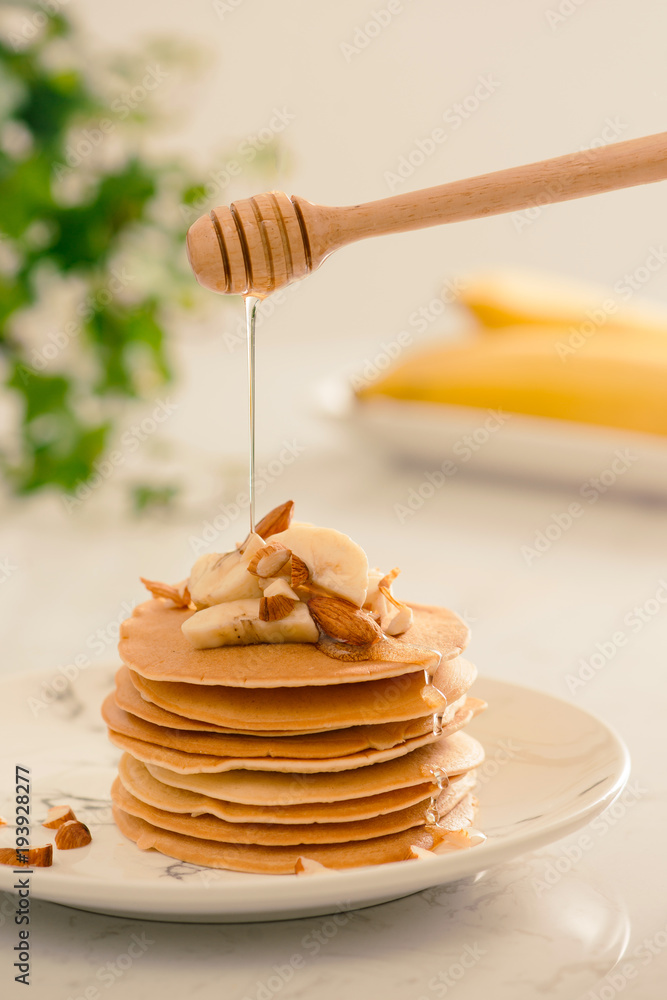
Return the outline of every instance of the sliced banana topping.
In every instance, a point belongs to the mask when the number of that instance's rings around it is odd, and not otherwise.
[[[370,656],[369,649],[382,646],[382,655],[391,660],[391,652],[405,656],[406,646],[394,651],[389,638],[405,632],[412,623],[412,610],[393,596],[391,586],[399,572],[398,568],[385,575],[378,569],[369,570],[367,556],[362,548],[343,532],[291,520],[293,505],[291,501],[271,511],[233,552],[205,554],[196,560],[188,579],[174,586],[148,580],[143,581],[155,599],[166,599],[178,607],[196,607],[196,612],[181,625],[184,633],[195,648],[262,643],[311,642],[340,659],[347,659],[350,648],[355,651],[354,659]]]
[[[309,571],[312,582],[332,594],[343,598],[361,608],[365,601],[368,587],[368,559],[363,549],[347,535],[337,530],[294,521],[287,529],[267,539],[267,543],[278,542],[287,548],[305,564]]]
[[[257,533],[249,535],[242,547],[221,555],[214,553],[201,556],[193,566],[188,583],[189,591],[193,602],[198,610],[227,602],[262,597],[262,592],[256,576],[249,572],[248,568],[259,550],[265,547],[265,542]]]
[[[264,643],[317,642],[319,632],[305,604],[298,601],[287,616],[279,620],[262,621],[260,617],[260,599],[252,599],[227,602],[202,609],[185,621],[182,626],[183,632],[195,648],[204,649],[222,646]]]

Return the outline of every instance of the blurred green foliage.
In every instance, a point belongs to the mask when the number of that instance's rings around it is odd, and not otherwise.
[[[46,5],[22,7],[24,31],[0,39],[0,354],[5,388],[19,402],[20,418],[11,432],[0,437],[0,469],[14,491],[23,495],[49,486],[70,494],[90,478],[112,441],[120,415],[130,401],[150,398],[172,378],[166,345],[171,306],[192,306],[197,291],[184,259],[185,229],[199,212],[187,216],[186,206],[196,206],[206,189],[183,163],[152,162],[141,151],[141,142],[156,115],[150,100],[108,99],[85,74],[90,61],[82,41],[64,13],[45,13]],[[151,254],[152,281],[135,282],[122,263],[127,244],[138,232],[145,245],[156,247]],[[136,509],[168,504],[178,491],[174,484],[133,485],[132,490]],[[160,80],[145,64],[128,65],[125,77],[149,98]],[[77,299],[73,317],[44,311],[43,301],[57,301],[58,288],[76,288]],[[267,148],[252,167],[257,172],[269,165],[275,149]],[[122,156],[100,156],[109,145],[121,150]],[[25,319],[42,309],[27,336]],[[59,47],[68,51],[67,59],[52,57]]]

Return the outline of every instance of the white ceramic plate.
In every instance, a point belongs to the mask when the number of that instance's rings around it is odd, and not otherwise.
[[[629,773],[629,756],[621,740],[597,718],[565,701],[513,684],[481,678],[474,685],[474,694],[489,701],[489,708],[468,728],[485,746],[487,758],[479,773],[480,810],[477,824],[489,837],[483,845],[442,856],[307,876],[262,876],[219,871],[173,861],[153,851],[143,852],[120,834],[111,820],[109,790],[119,754],[108,742],[98,708],[105,694],[113,686],[113,667],[84,669],[70,684],[61,675],[27,674],[0,680],[0,727],[3,737],[0,796],[0,813],[13,822],[14,769],[16,764],[31,768],[33,845],[47,842],[54,835],[39,825],[49,805],[68,803],[91,829],[93,844],[70,852],[54,851],[53,867],[35,870],[31,877],[31,895],[86,910],[139,918],[196,922],[239,922],[324,914],[387,901],[436,885],[465,878],[575,831],[610,804],[623,788]],[[0,866],[0,889],[10,890],[16,878],[11,868]],[[13,846],[14,833],[11,825],[0,830],[0,846]],[[62,688],[56,700],[52,700],[54,687]]]
[[[665,497],[667,493],[667,439],[660,436],[521,414],[506,413],[500,423],[494,418],[493,411],[477,408],[379,397],[362,402],[356,399],[348,382],[340,376],[321,383],[314,389],[314,404],[319,413],[336,420],[349,430],[353,441],[360,442],[366,452],[382,454],[433,470],[447,460],[461,472],[466,471],[583,487],[589,480],[600,479],[600,493],[612,486],[615,493]]]

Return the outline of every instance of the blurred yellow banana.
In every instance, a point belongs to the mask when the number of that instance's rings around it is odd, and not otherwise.
[[[575,326],[587,329],[592,324],[600,329],[610,330],[624,328],[633,332],[650,331],[667,337],[667,307],[635,301],[635,294],[639,299],[643,286],[667,260],[667,253],[656,247],[653,254],[648,254],[642,267],[618,280],[612,288],[599,287],[575,280],[538,272],[498,269],[463,278],[458,284],[458,301],[469,309],[487,330],[494,332],[520,324],[530,324],[537,328],[545,326]]]
[[[360,399],[382,396],[500,410],[667,435],[667,338],[640,328],[630,332],[611,328],[583,339],[578,347],[571,344],[572,330],[567,326],[521,326],[506,328],[500,337],[480,336],[478,331],[468,339],[454,344],[434,346],[414,353],[382,378],[358,392]]]

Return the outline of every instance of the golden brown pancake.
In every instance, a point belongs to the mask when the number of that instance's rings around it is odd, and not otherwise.
[[[147,763],[153,763],[181,773],[218,773],[242,768],[270,772],[305,772],[309,773],[343,771],[394,758],[402,755],[436,740],[432,733],[415,738],[388,750],[368,750],[347,756],[309,759],[305,758],[252,757],[238,758],[186,753],[133,738],[109,728],[108,735],[111,742],[117,747],[130,753],[136,758]]]
[[[334,844],[311,844],[307,846],[268,846],[221,843],[163,830],[126,812],[114,803],[113,808],[114,819],[121,832],[143,850],[154,849],[170,857],[195,865],[255,873],[278,874],[292,874],[299,857],[306,857],[332,868],[339,869],[398,861],[408,859],[411,845],[429,850],[438,844],[438,830],[432,827],[420,827],[363,841]],[[442,829],[459,829],[461,819],[472,812],[472,796],[467,796],[452,812],[452,820],[443,823]],[[465,801],[470,798],[470,809]]]
[[[125,752],[119,764],[119,776],[126,789],[139,800],[158,809],[193,815],[209,814],[231,823],[269,823],[274,824],[337,823],[368,819],[396,811],[420,803],[429,802],[431,794],[437,790],[435,784],[425,783],[357,799],[343,800],[332,803],[308,803],[291,806],[256,806],[224,801],[162,783],[152,776],[145,765]],[[452,779],[440,796],[439,805],[444,814],[456,805],[475,785],[476,775],[474,770]]]
[[[129,792],[117,776],[111,790],[112,801],[124,811],[145,820],[160,829],[203,839],[235,844],[260,844],[268,846],[331,843],[365,840],[425,825],[429,799],[412,806],[370,819],[333,823],[291,825],[263,823],[230,823],[210,814],[203,814],[196,816],[164,810],[144,802]],[[438,803],[444,820],[444,810],[439,798]]]
[[[463,732],[459,732],[443,740],[417,749],[399,758],[350,770],[314,773],[288,773],[241,769],[217,773],[182,774],[151,763],[145,764],[151,775],[163,783],[208,795],[214,798],[260,805],[290,805],[307,802],[332,802],[371,795],[432,780],[433,771],[437,767],[448,776],[461,774],[479,766],[485,757],[482,747],[474,738]]]
[[[189,682],[201,685],[224,685],[243,688],[302,687],[360,682],[422,671],[423,667],[415,664],[366,660],[346,663],[328,656],[310,643],[263,644],[223,647],[203,650],[195,649],[181,631],[182,624],[195,613],[191,610],[173,607],[161,600],[155,599],[140,604],[120,628],[119,656],[128,667],[145,678],[163,682]],[[395,642],[435,649],[445,660],[459,657],[469,640],[469,631],[464,622],[449,609],[412,604],[415,623]]]
[[[461,657],[441,663],[432,685],[425,686],[423,672],[403,674],[396,677],[350,684],[295,688],[246,689],[217,685],[206,686],[189,683],[150,681],[130,669],[131,680],[143,698],[170,712],[228,727],[236,731],[317,731],[422,718],[424,714],[454,703],[470,688],[476,676],[476,668]]]
[[[117,692],[108,696],[102,706],[102,714],[109,727],[126,736],[189,753],[204,753],[216,756],[237,756],[242,757],[265,756],[310,758],[343,756],[369,749],[383,750],[395,747],[406,740],[433,733],[432,716],[376,727],[354,727],[303,736],[284,735],[277,738],[265,735],[221,734],[164,727],[150,722],[119,706]],[[485,705],[478,699],[464,697],[447,709],[443,723],[449,733],[467,724]],[[142,700],[135,690],[136,701]]]
[[[303,772],[336,771],[354,768],[395,758],[440,739],[431,730],[417,737],[406,739],[392,747],[380,749],[370,748],[347,755],[319,757],[309,757],[304,755],[280,757],[278,753],[289,740],[264,740],[274,756],[260,756],[261,747],[254,747],[256,754],[241,756],[223,756],[206,753],[202,750],[191,752],[182,751],[172,747],[174,731],[168,731],[171,739],[162,745],[158,733],[150,742],[130,734],[138,728],[133,726],[131,717],[116,707],[110,694],[103,706],[103,716],[109,727],[109,738],[114,745],[129,752],[139,760],[160,765],[181,773],[218,772],[242,768],[276,771],[299,771]],[[440,735],[447,736],[461,729],[474,715],[473,709],[462,706]],[[220,737],[196,734],[210,740]],[[229,744],[233,737],[221,737]],[[261,744],[261,737],[254,741]]]

